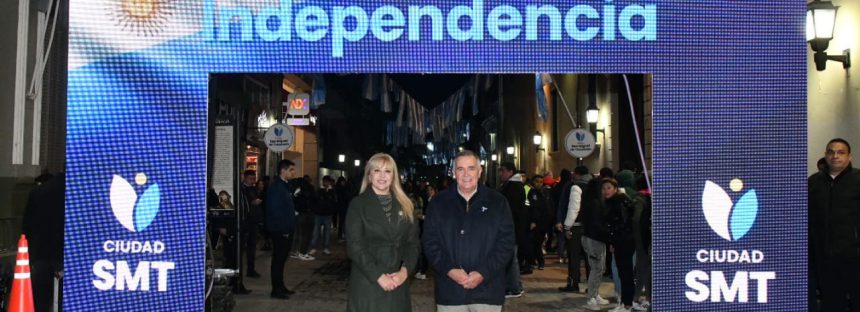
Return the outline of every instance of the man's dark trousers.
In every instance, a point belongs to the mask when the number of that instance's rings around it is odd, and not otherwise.
[[[242,230],[243,234],[242,240],[245,242],[245,248],[244,252],[246,256],[246,261],[247,269],[246,273],[251,272],[255,272],[255,262],[257,239],[258,228],[256,223],[251,222],[247,222]]]
[[[286,291],[286,288],[283,279],[284,271],[284,267],[287,260],[289,252],[292,246],[293,236],[291,233],[286,234],[276,233],[271,233],[272,245],[273,252],[271,266],[271,273],[272,293]]]
[[[573,226],[570,230],[572,234],[571,239],[566,239],[565,246],[567,248],[568,264],[568,278],[567,285],[571,287],[578,287],[580,280],[580,262],[582,259],[582,251],[581,238],[584,231],[582,226]]]
[[[858,280],[860,280],[860,267],[857,259],[851,259],[835,256],[822,256],[816,258],[819,276],[819,286],[821,290],[821,311],[826,312],[834,311],[839,312],[845,311],[849,304],[845,294],[851,295],[851,307],[853,311],[860,311],[860,286],[858,286]]]

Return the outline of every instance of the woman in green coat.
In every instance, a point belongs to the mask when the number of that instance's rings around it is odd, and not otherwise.
[[[349,285],[348,311],[389,312],[411,311],[410,291],[407,283],[408,277],[413,274],[419,253],[418,228],[414,220],[414,208],[410,199],[402,190],[395,161],[387,154],[381,153],[373,156],[367,162],[359,196],[350,202],[346,218],[347,251],[352,262]]]

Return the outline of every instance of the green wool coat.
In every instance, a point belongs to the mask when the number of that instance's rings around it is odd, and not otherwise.
[[[410,221],[395,198],[392,202],[392,223],[386,218],[379,199],[372,189],[368,189],[350,202],[346,218],[346,238],[348,255],[352,262],[349,283],[349,292],[347,310],[351,312],[381,312],[390,311],[394,312],[411,311],[411,301],[408,281],[391,292],[384,291],[377,283],[378,278],[383,274],[395,273],[405,266],[409,277],[413,275],[418,260],[420,244],[418,236],[418,226],[415,221]]]

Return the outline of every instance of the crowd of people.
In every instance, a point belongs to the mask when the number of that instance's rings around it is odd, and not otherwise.
[[[309,176],[295,177],[295,165],[288,161],[282,161],[278,168],[278,175],[273,178],[266,176],[258,179],[256,171],[248,170],[242,173],[239,196],[236,201],[239,223],[235,223],[236,216],[231,214],[226,218],[210,219],[210,237],[213,247],[222,249],[223,262],[226,267],[242,271],[241,276],[233,281],[233,294],[247,294],[251,292],[243,286],[242,278],[261,278],[256,269],[256,249],[273,252],[273,262],[285,262],[288,257],[304,261],[313,261],[315,253],[331,254],[330,248],[333,240],[343,241],[347,206],[356,193],[344,176],[336,180],[329,176],[323,177],[321,186],[317,189]],[[273,284],[281,291],[273,291],[273,297],[286,299],[292,291],[283,287],[282,278],[272,275]],[[209,207],[224,208],[224,203],[220,202],[214,190],[210,190]],[[257,243],[262,238],[262,244]]]
[[[520,275],[532,274],[534,269],[543,270],[546,262],[544,256],[546,251],[557,250],[560,263],[568,263],[567,284],[557,289],[562,292],[585,292],[587,297],[585,309],[596,311],[604,309],[611,302],[599,296],[598,289],[604,275],[611,273],[615,286],[616,307],[611,311],[647,311],[650,306],[651,258],[651,217],[650,190],[644,177],[627,167],[616,174],[610,168],[602,168],[597,176],[593,176],[586,166],[577,166],[572,172],[566,169],[561,170],[558,182],[548,175],[534,175],[527,177],[525,171],[517,171],[513,163],[501,163],[498,173],[503,182],[499,189],[510,205],[514,222],[516,242],[508,272],[507,297],[517,297],[523,294],[522,284],[519,280]],[[580,270],[584,262],[586,268],[584,280]],[[587,286],[583,291],[579,288],[583,281]]]
[[[604,167],[596,177],[584,166],[561,170],[558,180],[549,173],[528,175],[510,163],[502,163],[497,170],[502,183],[496,187],[480,183],[483,172],[476,155],[466,150],[455,157],[453,177],[443,176],[433,182],[401,181],[394,159],[385,154],[374,155],[366,164],[364,173],[355,187],[344,178],[323,177],[318,188],[309,176],[295,177],[295,165],[288,160],[280,161],[276,177],[257,180],[255,171],[244,171],[238,207],[242,212],[242,253],[229,246],[239,246],[228,228],[219,231],[227,266],[239,269],[238,253],[244,255],[244,278],[260,278],[254,265],[258,236],[263,239],[262,248],[272,250],[271,277],[273,298],[288,299],[294,292],[283,283],[284,266],[288,258],[312,262],[316,253],[331,254],[332,237],[347,244],[347,253],[352,263],[348,311],[405,311],[409,305],[408,278],[428,279],[433,272],[439,311],[458,311],[457,307],[477,305],[479,311],[493,311],[508,298],[517,298],[526,294],[520,277],[545,268],[548,255],[557,253],[559,262],[568,264],[566,283],[557,289],[561,292],[581,292],[587,295],[587,310],[609,309],[613,306],[597,292],[604,277],[612,276],[615,284],[615,311],[647,311],[650,305],[650,191],[642,176],[628,169],[615,173]],[[248,293],[239,278],[234,284],[234,293]],[[579,272],[585,264],[585,275]]]

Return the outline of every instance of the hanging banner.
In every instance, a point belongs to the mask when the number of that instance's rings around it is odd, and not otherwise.
[[[214,138],[214,152],[212,174],[212,186],[219,197],[219,201],[221,208],[228,208],[232,207],[235,200],[234,188],[237,172],[235,165],[235,145],[234,147],[235,135],[234,126],[228,121],[222,121],[218,120],[216,124]]]

